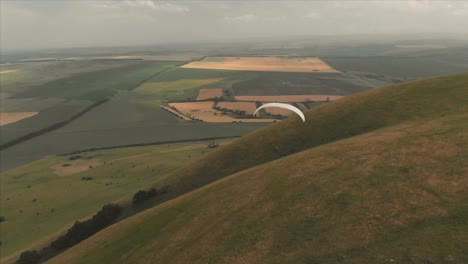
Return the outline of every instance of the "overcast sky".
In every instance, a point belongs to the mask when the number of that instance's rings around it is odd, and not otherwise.
[[[118,46],[193,41],[233,39],[242,39],[254,37],[267,37],[326,34],[330,35],[353,34],[443,33],[468,34],[468,1],[422,1],[418,0],[388,1],[210,1],[161,1],[157,0],[87,1],[83,0],[67,1],[48,1],[44,0],[26,1],[1,0],[0,29],[0,45],[3,50],[16,49],[33,49],[94,46]]]

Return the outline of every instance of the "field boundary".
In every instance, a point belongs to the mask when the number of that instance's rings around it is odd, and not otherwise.
[[[111,100],[108,98],[101,100],[94,103],[84,109],[76,114],[65,120],[51,125],[47,127],[37,131],[35,131],[20,137],[10,141],[4,144],[0,145],[0,150],[4,150],[15,145],[26,141],[33,138],[65,126],[93,109]]]
[[[148,146],[162,145],[167,144],[174,144],[179,143],[196,142],[214,140],[230,139],[242,137],[240,136],[225,136],[221,137],[212,137],[200,138],[190,139],[180,140],[160,141],[144,143],[139,143],[131,144],[119,145],[103,147],[92,148],[74,151],[62,154],[58,154],[55,156],[65,156],[78,154],[86,152],[102,150],[116,149],[121,148],[135,147]]]

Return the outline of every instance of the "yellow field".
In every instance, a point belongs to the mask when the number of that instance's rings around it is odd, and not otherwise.
[[[235,99],[239,101],[249,101],[272,102],[297,102],[318,101],[318,102],[333,101],[341,98],[344,96],[328,95],[275,95],[273,96],[235,96]]]
[[[202,102],[192,102],[172,103],[168,104],[172,107],[175,107],[178,111],[188,116],[189,117],[207,122],[227,123],[236,122],[274,122],[276,119],[239,119],[228,116],[223,114],[223,112],[213,109],[215,102],[211,101],[204,101]]]
[[[232,70],[255,71],[264,71],[287,72],[327,72],[331,73],[333,72],[338,72],[319,58],[300,58],[278,57],[220,57],[215,60],[208,58],[204,60],[200,61],[191,62],[182,66],[185,68],[208,69]]]
[[[1,126],[19,121],[26,118],[36,115],[39,112],[0,112],[0,126]]]
[[[201,100],[212,99],[222,97],[222,88],[215,88],[213,89],[200,89],[199,93],[196,99],[197,100]]]

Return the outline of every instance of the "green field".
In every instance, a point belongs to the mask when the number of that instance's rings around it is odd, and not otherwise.
[[[1,215],[5,217],[7,221],[1,223],[1,254],[2,258],[6,257],[27,247],[35,245],[41,245],[56,236],[57,232],[64,229],[76,220],[86,217],[96,212],[103,204],[123,200],[127,201],[139,189],[157,182],[164,178],[167,174],[203,156],[213,150],[206,148],[207,142],[169,144],[157,146],[140,147],[86,152],[76,161],[69,161],[70,156],[49,157],[1,174],[1,200],[2,208]],[[83,181],[81,177],[93,177],[92,181]],[[87,170],[73,173],[75,169],[83,167]],[[68,163],[73,166],[61,167]]]
[[[141,101],[145,104],[157,107],[161,106],[161,101],[171,99],[180,98],[184,95],[188,97],[196,97],[197,93],[194,89],[200,87],[217,87],[217,83],[223,79],[215,78],[209,78],[207,79],[181,79],[176,81],[164,82],[147,82],[140,86],[135,91],[139,96],[140,94]]]
[[[81,99],[97,101],[113,95],[119,90],[129,90],[134,88],[142,82],[157,73],[178,63],[173,62],[160,62],[136,61],[122,67],[91,72],[76,74],[69,77],[60,79],[35,87],[31,88],[26,91],[15,95],[18,97],[54,97],[76,99]]]
[[[231,91],[231,86],[235,83],[255,76],[249,73],[230,71],[208,70],[190,69],[175,67],[161,73],[139,87],[136,90],[129,93],[120,93],[120,95],[124,95],[134,102],[141,102],[148,105],[159,107],[162,100],[193,100],[197,97],[199,88],[222,88]]]
[[[468,246],[467,193],[466,166],[468,151],[468,74],[411,82],[366,92],[317,107],[306,113],[306,124],[294,117],[250,134],[167,176],[154,186],[169,186],[170,192],[154,201],[155,207],[112,226],[53,259],[50,263],[151,263],[156,260],[165,263],[375,263],[465,263],[468,259],[464,249]]]

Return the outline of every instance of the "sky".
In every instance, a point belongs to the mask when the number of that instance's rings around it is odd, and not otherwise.
[[[0,46],[1,50],[46,49],[75,47],[148,45],[166,43],[212,41],[270,37],[365,34],[390,34],[437,33],[468,34],[468,1],[428,1],[422,0],[350,1],[189,1],[129,0],[77,0],[73,1],[45,0],[0,0]]]

